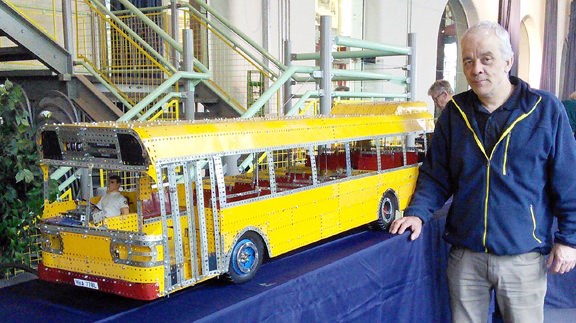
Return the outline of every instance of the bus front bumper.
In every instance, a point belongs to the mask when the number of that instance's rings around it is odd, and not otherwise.
[[[152,300],[160,297],[158,284],[152,283],[138,283],[98,276],[84,274],[57,269],[46,267],[41,262],[38,266],[38,274],[40,279],[45,281],[68,284],[88,288],[139,300]]]

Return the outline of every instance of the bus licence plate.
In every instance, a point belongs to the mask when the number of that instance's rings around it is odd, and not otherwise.
[[[98,284],[99,283],[91,281],[79,279],[74,278],[74,284],[77,286],[89,288],[98,290],[99,289]]]

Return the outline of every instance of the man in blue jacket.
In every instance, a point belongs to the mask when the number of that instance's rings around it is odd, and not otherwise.
[[[482,22],[470,28],[463,36],[461,46],[464,72],[471,90],[454,96],[438,120],[429,151],[421,168],[415,193],[404,217],[395,221],[390,228],[390,232],[401,234],[410,229],[412,241],[418,237],[424,223],[453,195],[453,200],[447,216],[444,239],[452,245],[447,270],[453,322],[487,322],[491,291],[495,293],[502,314],[506,322],[542,322],[544,299],[546,291],[546,264],[551,273],[566,273],[573,269],[576,263],[576,146],[566,114],[560,102],[552,94],[530,88],[528,84],[517,78],[508,76],[513,63],[513,53],[507,31],[496,23]],[[551,234],[554,215],[558,220],[558,232]]]

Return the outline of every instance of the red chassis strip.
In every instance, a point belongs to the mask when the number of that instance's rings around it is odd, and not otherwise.
[[[47,281],[75,285],[74,279],[80,279],[85,281],[96,282],[98,285],[98,290],[105,292],[119,295],[125,297],[141,300],[152,300],[158,298],[158,285],[151,283],[134,283],[122,280],[113,279],[97,276],[83,274],[45,267],[41,262],[38,266],[39,279]]]

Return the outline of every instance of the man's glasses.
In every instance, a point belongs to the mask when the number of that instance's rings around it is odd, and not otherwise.
[[[437,102],[437,100],[443,95],[447,93],[444,91],[441,92],[441,93],[436,96],[432,96],[433,101],[436,102]]]

